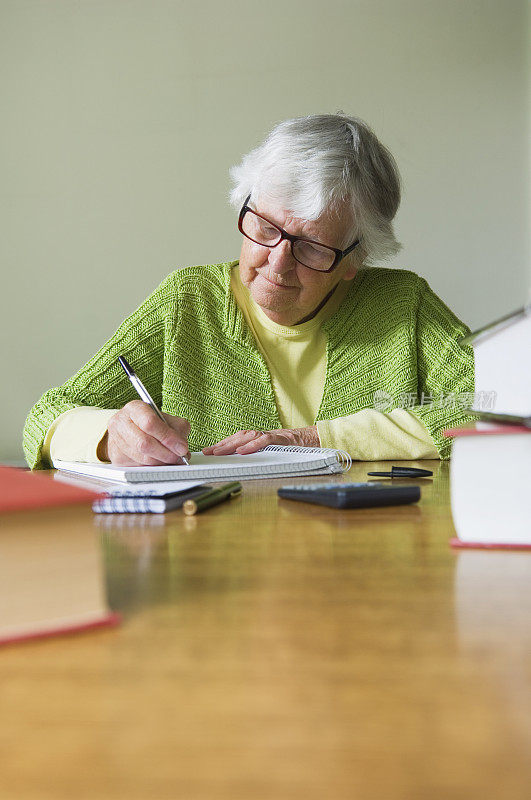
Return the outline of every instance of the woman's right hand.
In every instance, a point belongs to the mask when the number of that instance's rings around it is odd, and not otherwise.
[[[128,403],[109,419],[106,433],[98,447],[98,457],[115,465],[132,466],[144,465],[149,466],[159,466],[169,464],[183,464],[182,457],[189,458],[188,437],[190,430],[190,423],[184,419],[163,412],[166,424],[162,422],[158,416],[148,404],[139,399]]]

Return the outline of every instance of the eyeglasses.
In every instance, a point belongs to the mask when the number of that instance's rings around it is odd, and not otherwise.
[[[345,250],[334,248],[313,240],[291,235],[277,225],[253,210],[247,204],[250,198],[250,194],[246,199],[240,211],[238,222],[238,228],[243,235],[250,240],[260,245],[271,248],[276,247],[284,239],[290,242],[292,255],[296,261],[309,268],[317,271],[329,273],[360,243],[359,238]]]

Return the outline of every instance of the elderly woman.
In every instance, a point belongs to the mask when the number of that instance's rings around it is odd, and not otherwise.
[[[230,198],[239,210],[238,227],[243,236],[239,261],[180,269],[171,273],[87,364],[61,387],[48,390],[29,413],[24,432],[25,457],[32,468],[48,467],[53,459],[153,465],[176,464],[193,449],[209,454],[250,453],[273,443],[344,448],[359,460],[449,457],[449,445],[441,430],[469,418],[458,399],[473,392],[473,355],[457,342],[469,331],[418,276],[410,271],[370,266],[400,249],[391,226],[400,201],[399,176],[393,157],[363,121],[342,115],[316,115],[283,122],[231,172],[235,185]],[[117,360],[123,353],[164,412],[165,424],[136,394]]]

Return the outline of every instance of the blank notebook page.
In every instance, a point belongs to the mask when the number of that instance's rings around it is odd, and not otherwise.
[[[168,480],[191,480],[237,478],[254,478],[291,475],[315,474],[341,472],[349,468],[351,463],[350,456],[342,451],[320,448],[304,448],[271,446],[257,453],[249,455],[206,456],[199,452],[193,452],[189,465],[174,465],[151,467],[144,466],[130,467],[118,466],[107,464],[93,464],[55,460],[53,465],[59,469],[114,481],[133,482]]]

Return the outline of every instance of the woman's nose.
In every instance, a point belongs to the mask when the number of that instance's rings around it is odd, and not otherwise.
[[[291,243],[287,240],[283,240],[275,247],[270,249],[268,260],[270,267],[277,272],[286,272],[292,269],[296,263],[291,252]]]

